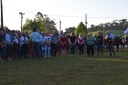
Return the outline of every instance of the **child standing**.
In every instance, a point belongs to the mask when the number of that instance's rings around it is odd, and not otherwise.
[[[44,46],[44,51],[45,49],[44,57],[47,58],[45,57],[50,57],[50,50],[51,46],[50,48],[51,38],[48,34],[47,32],[44,38],[44,43],[45,41]]]

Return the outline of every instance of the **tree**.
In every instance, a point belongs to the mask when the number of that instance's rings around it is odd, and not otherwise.
[[[81,34],[85,36],[86,34],[87,36],[87,28],[81,21],[80,23],[76,29],[75,30],[75,34],[77,35]]]
[[[66,28],[66,35],[70,35],[71,33],[75,31],[76,28],[74,27],[68,27],[70,28]]]
[[[54,26],[56,25],[54,21],[49,18],[48,15],[45,14],[44,16],[41,12],[37,12],[37,13],[34,19],[33,20],[31,19],[26,19],[26,21],[24,25],[23,26],[23,31],[26,31],[30,33],[31,31],[32,33],[33,28],[39,28],[37,29],[44,33],[47,31],[49,33],[53,32],[52,31],[52,30],[56,30],[57,31],[56,27]]]
[[[45,14],[44,17],[45,29],[45,31],[49,32],[47,33],[52,33],[52,30],[58,31],[55,26],[56,24],[53,19],[52,21],[48,16],[48,15]]]

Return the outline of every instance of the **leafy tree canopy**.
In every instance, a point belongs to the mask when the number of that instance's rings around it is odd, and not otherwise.
[[[82,23],[84,22],[80,22],[80,23],[76,29],[75,30],[75,34],[78,36],[80,34],[84,35],[83,36],[87,35],[87,27]]]
[[[23,30],[22,31],[26,32],[26,31],[30,33],[31,31],[32,33],[33,28],[36,28],[40,31],[44,33],[47,31],[49,33],[53,32],[52,31],[52,30],[56,30],[57,31],[56,27],[54,26],[56,25],[53,19],[52,21],[48,16],[48,15],[40,13],[42,12],[37,12],[37,13],[34,19],[26,19],[26,21],[24,25],[23,26]]]

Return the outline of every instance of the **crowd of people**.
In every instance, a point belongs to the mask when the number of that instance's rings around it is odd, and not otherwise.
[[[111,56],[115,56],[115,45],[118,52],[119,46],[120,45],[123,47],[128,44],[128,36],[124,39],[120,36],[114,36],[112,33],[108,32],[108,34],[104,37],[102,32],[99,32],[97,36],[93,36],[92,34],[87,35],[89,36],[84,36],[80,34],[77,36],[73,33],[72,32],[70,36],[68,36],[62,31],[59,35],[54,29],[52,34],[48,34],[48,32],[47,32],[44,34],[39,31],[35,28],[34,28],[32,33],[28,34],[30,33],[24,32],[7,30],[1,29],[0,32],[0,61],[3,61],[7,59],[10,61],[11,61],[17,58],[26,58],[30,57],[33,58],[37,58],[35,57],[42,59],[44,56],[44,58],[51,57],[51,56],[55,57],[59,54],[57,53],[61,53],[62,56],[66,56],[67,52],[68,53],[72,56],[74,56],[77,51],[79,54],[80,55],[94,56],[94,55],[96,52],[98,56],[102,56],[103,54],[103,50],[107,48],[109,51],[109,55]]]

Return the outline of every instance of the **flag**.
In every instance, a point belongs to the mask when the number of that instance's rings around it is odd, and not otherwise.
[[[128,27],[124,32],[124,34],[128,34]]]

